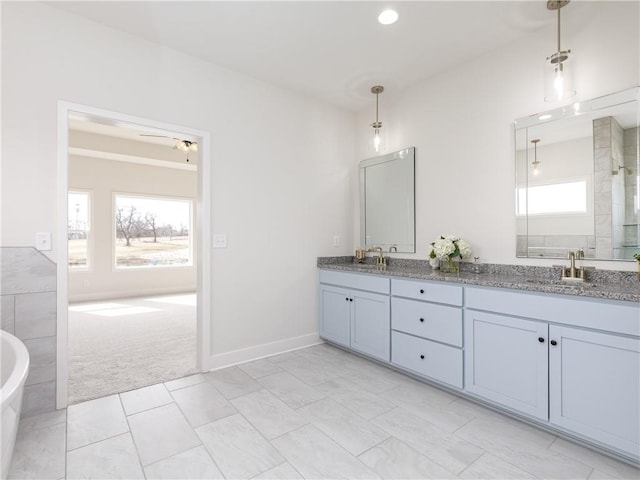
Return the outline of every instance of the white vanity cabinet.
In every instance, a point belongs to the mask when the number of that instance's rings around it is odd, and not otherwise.
[[[640,342],[637,338],[596,332],[575,328],[551,325],[549,329],[549,359],[550,423],[640,457]]]
[[[320,337],[387,363],[396,368],[457,391],[461,395],[488,403],[522,417],[531,422],[636,462],[640,462],[640,304],[572,295],[553,294],[457,283],[449,281],[432,281],[381,275],[359,274],[335,270],[320,270]]]
[[[391,298],[391,362],[399,367],[457,388],[463,388],[463,371],[462,286],[412,280],[391,279]]]
[[[640,454],[640,340],[638,336],[640,325],[640,307],[627,302],[597,301],[592,299],[469,287],[465,289],[465,391],[555,427],[638,459]]]
[[[544,322],[515,318],[504,315],[470,310],[465,310],[465,389],[474,394],[545,421],[548,417],[548,354],[547,341],[548,325]]]
[[[321,270],[320,275],[320,337],[384,361],[390,361],[390,317],[389,278]]]

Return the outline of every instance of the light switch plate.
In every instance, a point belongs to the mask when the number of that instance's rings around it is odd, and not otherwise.
[[[36,232],[35,247],[41,251],[52,251],[52,236],[51,232]]]
[[[227,248],[227,235],[225,234],[214,234],[213,237],[213,248]]]

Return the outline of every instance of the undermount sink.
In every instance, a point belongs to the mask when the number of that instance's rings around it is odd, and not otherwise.
[[[386,267],[386,265],[368,264],[355,264],[356,267],[359,268],[370,270],[384,270]]]
[[[526,279],[525,283],[550,286],[570,289],[589,288],[595,287],[596,285],[588,282],[582,281],[575,281],[567,282],[560,280],[532,279]]]

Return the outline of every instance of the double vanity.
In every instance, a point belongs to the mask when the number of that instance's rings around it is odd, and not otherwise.
[[[388,267],[354,264],[351,257],[319,258],[320,335],[324,340],[348,349],[462,396],[484,403],[532,423],[636,464],[640,462],[640,282],[631,274],[600,283],[566,284],[554,278],[552,268],[498,266],[480,274],[462,271],[457,274],[444,274],[429,268],[425,262],[396,260]]]

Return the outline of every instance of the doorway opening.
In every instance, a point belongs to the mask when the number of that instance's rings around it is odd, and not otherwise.
[[[209,354],[209,298],[210,182],[203,181],[208,174],[208,135],[203,132],[61,102],[59,110],[59,237],[63,243],[59,250],[58,287],[58,366],[57,407],[162,382],[207,369]]]

